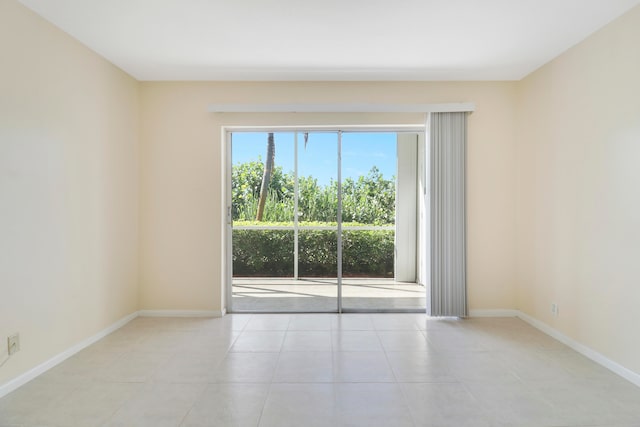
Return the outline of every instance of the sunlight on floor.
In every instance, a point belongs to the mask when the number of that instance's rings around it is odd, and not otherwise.
[[[336,279],[309,279],[235,278],[233,282],[233,311],[335,311],[337,306],[337,297],[338,291]],[[388,279],[343,279],[342,293],[343,297],[343,307],[347,309],[368,310],[411,309],[424,309],[426,302],[424,286],[413,283],[396,282]]]

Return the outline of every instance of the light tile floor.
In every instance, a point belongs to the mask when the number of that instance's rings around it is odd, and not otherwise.
[[[249,315],[233,314],[220,319],[139,318],[0,400],[0,426],[412,426],[495,427],[595,426],[640,427],[640,389],[515,318],[436,320],[417,314],[343,314]]]

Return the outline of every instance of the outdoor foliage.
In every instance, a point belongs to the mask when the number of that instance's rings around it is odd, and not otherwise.
[[[290,230],[233,230],[233,276],[242,276],[283,277],[293,277],[294,253],[294,232]]]
[[[395,220],[395,177],[386,180],[377,168],[373,167],[367,175],[358,177],[358,179],[346,178],[342,183],[343,204],[342,221],[379,225],[393,224]],[[232,212],[234,221],[250,221],[256,218],[260,189],[264,168],[262,161],[253,161],[234,165],[232,172]],[[315,178],[301,176],[299,180],[299,193],[298,210],[300,214],[299,220],[329,222],[337,222],[337,182],[332,180],[328,185],[320,185]],[[272,173],[263,221],[268,222],[293,222],[294,208],[294,177],[292,173],[284,173],[281,166],[275,166]]]
[[[294,232],[290,230],[261,230],[233,230],[233,276],[293,277],[293,265]],[[394,261],[394,230],[359,231],[346,229],[343,233],[343,277],[393,277]],[[336,277],[337,243],[336,231],[328,230],[299,230],[299,277]]]
[[[260,160],[233,165],[232,171],[232,213],[234,221],[242,220],[249,221],[255,220],[257,211],[260,190],[264,169],[264,165]],[[272,172],[263,220],[267,222],[280,221],[292,221],[294,206],[294,179],[292,174],[284,174],[281,166],[275,166]]]
[[[262,221],[256,221],[261,184],[265,166],[260,160],[233,165],[232,174],[232,213],[235,226],[245,225],[292,225],[294,217],[294,173],[284,173],[281,166],[275,166],[272,172]],[[235,230],[233,232],[233,276],[294,277],[294,230]],[[395,221],[395,177],[386,180],[377,168],[373,167],[367,174],[356,179],[346,178],[342,185],[342,220],[344,226],[381,225],[392,225]],[[343,276],[348,277],[393,277],[394,261],[394,230],[359,231],[346,229],[343,233]],[[299,256],[298,265],[300,277],[336,277],[337,243],[336,230],[298,230]],[[300,226],[313,225],[336,226],[338,205],[337,194],[337,182],[332,180],[326,185],[321,185],[314,177],[299,177],[299,192],[298,209]]]

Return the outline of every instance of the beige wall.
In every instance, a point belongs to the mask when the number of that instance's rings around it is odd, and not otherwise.
[[[640,39],[640,7],[634,10],[520,82],[343,82],[318,83],[150,82],[139,83],[12,0],[0,1],[0,213],[0,343],[9,333],[20,332],[23,350],[0,368],[0,385],[139,309],[214,310],[224,309],[223,230],[224,195],[222,125],[415,124],[423,121],[422,115],[328,114],[213,114],[206,111],[210,103],[476,103],[476,112],[469,118],[468,189],[468,273],[470,309],[518,308],[636,372],[640,372],[640,343],[634,337],[633,324],[640,320],[636,304],[640,299],[639,272],[640,211],[640,102],[640,51],[634,43]],[[550,303],[559,303],[560,316],[550,316]]]
[[[518,308],[630,369],[640,373],[640,342],[636,328],[640,320],[640,127],[640,6],[633,10],[518,83],[518,192],[517,205],[518,241]],[[559,304],[559,316],[553,317],[549,309],[552,302]]]
[[[0,209],[0,362],[6,358],[6,336],[20,332],[22,349],[0,368],[0,385],[96,333],[137,309],[138,191],[138,158],[137,137],[138,105],[137,82],[13,0],[1,0],[0,6]]]
[[[215,103],[426,103],[474,102],[477,110],[469,118],[469,296],[471,309],[515,308],[515,184],[513,179],[515,162],[515,84],[506,82],[462,83],[294,83],[142,82],[141,87],[141,309],[220,310],[223,306],[223,202],[221,125],[229,125],[398,124],[423,122],[423,115],[403,115],[215,114],[207,112],[207,105]]]

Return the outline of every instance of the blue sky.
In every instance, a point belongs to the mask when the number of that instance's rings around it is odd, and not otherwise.
[[[376,165],[387,179],[396,175],[396,134],[383,132],[369,133],[342,133],[342,176],[355,178],[368,172],[372,166]],[[311,132],[305,149],[304,144],[303,133],[298,133],[299,155],[299,176],[315,176],[320,184],[328,184],[331,178],[337,179],[337,134],[333,132]],[[233,164],[242,163],[260,158],[264,159],[266,155],[267,137],[267,132],[233,132],[232,159]],[[276,150],[275,164],[283,167],[284,172],[292,172],[294,168],[294,132],[274,133]]]

